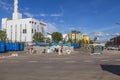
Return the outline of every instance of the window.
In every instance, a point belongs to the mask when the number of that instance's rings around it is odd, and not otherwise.
[[[23,29],[23,32],[24,34],[28,32],[27,31],[26,29]]]
[[[32,32],[33,34],[33,30],[32,28]]]
[[[44,33],[44,28],[42,26],[41,29],[42,33]]]

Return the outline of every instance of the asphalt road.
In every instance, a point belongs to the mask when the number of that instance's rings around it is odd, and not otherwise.
[[[16,57],[10,57],[0,58],[0,80],[120,80],[120,54],[112,55],[93,55],[85,54],[85,52],[79,51],[78,50],[75,54],[67,55],[62,55],[60,56],[52,54],[40,55],[41,54],[35,55],[23,55]]]

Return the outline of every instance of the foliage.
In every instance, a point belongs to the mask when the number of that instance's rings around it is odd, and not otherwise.
[[[41,32],[37,32],[33,35],[33,39],[35,40],[32,41],[37,42],[43,42],[44,38],[43,34]]]
[[[46,42],[49,43],[51,42],[50,38],[46,38]]]
[[[97,41],[97,37],[94,37],[94,41],[93,39],[94,42]]]
[[[7,37],[6,33],[4,31],[0,30],[0,41],[6,41],[6,37]]]
[[[58,41],[56,42],[62,41],[63,37],[61,33],[57,32],[53,32],[52,35],[52,39],[54,42]]]
[[[106,42],[105,46],[108,47],[108,46],[112,46],[113,44],[113,42],[109,41],[107,42]]]
[[[68,43],[72,43],[71,44],[73,43],[72,39],[69,38],[68,41]]]
[[[90,42],[90,44],[93,44],[94,43],[91,39]]]

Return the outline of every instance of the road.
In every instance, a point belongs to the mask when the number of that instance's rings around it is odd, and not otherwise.
[[[0,58],[0,80],[120,80],[120,54],[113,55],[113,54],[108,55],[104,54],[100,55],[94,55],[84,54],[86,53],[79,50],[74,54],[68,55],[62,55],[60,56],[55,54],[51,54],[39,55],[41,54],[33,55],[23,55],[16,57],[10,57]]]

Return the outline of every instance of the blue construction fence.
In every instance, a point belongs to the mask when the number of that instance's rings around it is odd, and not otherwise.
[[[73,46],[74,49],[78,49],[79,48],[79,44],[75,43],[72,44],[50,44],[50,46],[54,46],[55,45],[55,46],[59,45],[66,46]]]
[[[52,47],[50,46],[58,46],[56,45],[63,46],[69,46],[67,47],[73,46],[74,49],[78,49],[79,48],[79,44],[75,43],[71,44],[69,43],[65,44],[53,43],[48,44],[44,43],[36,43],[32,45],[35,46],[40,46],[44,47],[48,46]],[[30,47],[30,45],[28,45],[28,50]]]
[[[1,41],[0,44],[0,52],[3,53],[9,51],[24,51],[24,43],[13,43],[5,42]]]

